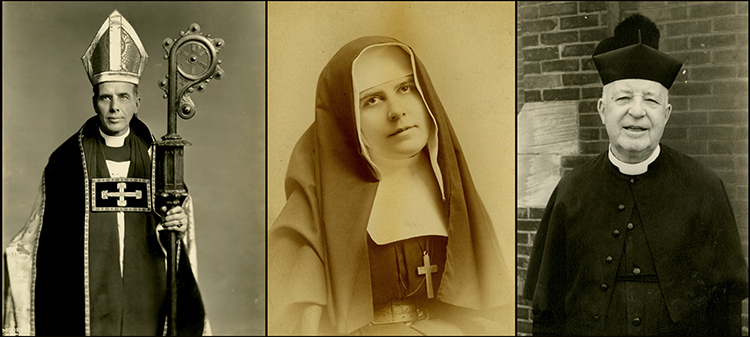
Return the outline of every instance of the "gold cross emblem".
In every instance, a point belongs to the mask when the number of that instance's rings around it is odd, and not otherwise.
[[[142,199],[142,191],[138,190],[134,192],[125,192],[126,184],[125,182],[120,182],[117,184],[118,192],[110,192],[107,190],[103,190],[101,193],[101,198],[106,201],[110,197],[118,197],[117,205],[120,207],[123,207],[127,205],[127,201],[124,199],[127,197],[138,199]]]

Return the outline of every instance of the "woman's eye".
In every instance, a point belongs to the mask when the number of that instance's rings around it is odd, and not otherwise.
[[[407,93],[411,91],[411,87],[410,85],[406,85],[401,87],[397,90],[401,93]]]
[[[381,99],[380,97],[370,97],[365,101],[364,105],[367,106],[373,105],[378,103],[382,100]]]

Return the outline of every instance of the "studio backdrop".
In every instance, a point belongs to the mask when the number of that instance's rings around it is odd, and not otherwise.
[[[2,128],[3,198],[2,209],[3,247],[21,229],[30,214],[49,155],[95,114],[92,104],[92,88],[82,65],[81,58],[104,21],[114,10],[118,10],[136,30],[149,56],[139,88],[142,103],[137,114],[150,128],[157,139],[166,134],[166,100],[157,83],[169,72],[162,41],[168,37],[175,40],[193,23],[199,23],[202,33],[224,39],[225,45],[218,54],[225,76],[221,81],[213,80],[204,91],[191,94],[198,112],[189,120],[178,119],[178,133],[194,145],[185,147],[185,179],[194,202],[198,256],[198,281],[214,334],[265,335],[265,126],[265,4],[261,2],[160,2],[119,2],[113,3],[93,2],[3,2],[2,33]]]
[[[326,3],[304,2],[268,2],[268,13],[268,227],[273,223],[285,205],[284,179],[293,147],[315,118],[315,93],[319,75],[333,55],[345,44],[359,37],[372,35],[389,36],[411,46],[426,68],[459,140],[477,190],[492,219],[507,266],[514,266],[515,214],[514,154],[515,16],[515,6],[513,2],[455,3],[419,2],[342,2]],[[508,316],[508,335],[514,334],[514,318],[512,308]],[[515,289],[512,283],[507,289]]]

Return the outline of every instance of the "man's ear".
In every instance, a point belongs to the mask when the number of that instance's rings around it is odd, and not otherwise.
[[[597,109],[601,119],[603,125],[604,123],[605,125],[605,107],[604,98],[599,98],[597,104]]]

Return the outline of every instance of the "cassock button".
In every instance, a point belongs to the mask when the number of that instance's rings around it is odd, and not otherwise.
[[[601,290],[603,291],[607,291],[608,287],[606,284],[602,284],[601,286]]]
[[[631,185],[632,184],[636,183],[635,182],[635,181],[632,177],[630,180]]]
[[[627,228],[628,230],[632,230],[634,227],[635,226],[631,223],[628,223]]]
[[[632,324],[636,327],[640,326],[641,324],[641,319],[639,318],[634,318],[632,322]]]
[[[625,205],[621,204],[618,206],[619,211],[620,210],[624,210],[625,209]]]
[[[599,320],[599,316],[597,315],[593,316],[592,318],[594,322],[598,322]]]
[[[620,231],[616,229],[617,230],[614,230],[612,234],[614,237],[618,237],[620,233]]]
[[[637,267],[633,269],[633,273],[636,275],[640,274],[641,272],[640,268]]]
[[[613,262],[613,258],[612,256],[608,256],[606,259],[606,263],[608,263],[608,264]]]

